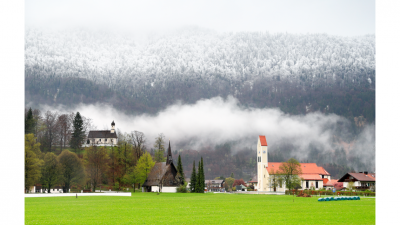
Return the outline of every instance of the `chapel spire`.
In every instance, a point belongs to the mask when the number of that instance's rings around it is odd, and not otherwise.
[[[168,150],[166,164],[168,165],[172,163],[173,162],[172,158],[172,154],[171,149],[170,142],[169,140],[169,145]]]

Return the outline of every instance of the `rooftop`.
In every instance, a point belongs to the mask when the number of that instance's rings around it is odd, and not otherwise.
[[[266,137],[264,135],[260,135],[259,137],[261,144],[261,146],[267,146],[267,144]]]

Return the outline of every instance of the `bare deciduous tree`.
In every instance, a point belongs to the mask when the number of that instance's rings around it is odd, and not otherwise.
[[[104,147],[103,147],[92,146],[87,149],[85,154],[84,157],[86,169],[87,174],[90,179],[93,188],[93,192],[95,192],[95,187],[96,189],[97,184],[101,183],[101,180],[103,176],[106,172],[108,168],[107,162],[109,159],[106,148]]]
[[[137,160],[143,155],[146,148],[145,143],[146,143],[146,139],[144,133],[139,131],[133,131],[128,135],[130,144],[132,144],[134,153],[136,160]]]
[[[57,119],[58,115],[57,112],[55,112],[47,111],[44,116],[44,123],[46,127],[45,136],[46,143],[49,151],[52,151],[52,146],[54,145],[57,138],[58,133],[57,132],[58,127],[57,124]]]
[[[66,147],[66,143],[69,143],[69,140],[71,136],[71,132],[72,122],[67,114],[63,114],[59,116],[57,122],[58,123],[59,141],[61,150]]]

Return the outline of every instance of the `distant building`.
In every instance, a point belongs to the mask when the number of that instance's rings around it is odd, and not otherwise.
[[[268,155],[267,142],[265,136],[260,135],[258,139],[257,150],[257,180],[250,181],[254,184],[257,191],[273,191],[284,192],[286,188],[284,182],[278,183],[278,187],[274,187],[270,184],[273,177],[279,169],[283,162],[268,162]],[[299,177],[301,178],[301,189],[323,189],[323,179],[327,179],[330,180],[331,176],[323,167],[319,167],[314,163],[300,163],[302,173]]]
[[[49,190],[46,189],[46,188],[39,184],[35,184],[37,185],[30,187],[29,193],[63,193],[63,188],[60,186],[55,186]],[[69,190],[70,192],[70,189]]]
[[[173,163],[170,142],[169,144],[166,162],[159,162],[155,164],[148,176],[146,180],[142,186],[142,192],[159,192],[161,187],[161,192],[176,192],[177,187],[179,187],[179,183],[177,175],[178,173],[176,168]]]
[[[117,135],[115,131],[115,123],[116,122],[112,121],[111,126],[111,130],[97,130],[89,131],[89,133],[86,142],[86,147],[89,146],[93,145],[100,146],[106,146],[117,145],[118,141],[118,139]]]
[[[323,178],[323,187],[327,189],[325,190],[333,190],[334,187],[337,190],[341,189],[339,188],[338,187],[338,179],[334,179],[328,180],[327,178]]]
[[[220,192],[223,188],[224,184],[224,180],[205,180],[205,187],[206,187],[208,192]]]
[[[375,188],[376,174],[374,173],[368,173],[366,170],[365,172],[353,173],[346,173],[343,177],[338,180],[338,182],[343,182],[343,187],[347,189],[349,181],[354,183],[354,188],[360,190],[364,190],[372,188]]]

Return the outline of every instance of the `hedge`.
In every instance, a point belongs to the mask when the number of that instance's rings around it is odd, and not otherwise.
[[[320,196],[327,195],[348,196],[375,196],[375,193],[373,192],[361,192],[363,191],[356,192],[342,191],[338,191],[334,193],[330,190],[290,190],[285,190],[285,195],[289,195],[289,192],[292,196],[293,192],[296,195],[304,193],[311,195],[322,195]]]

